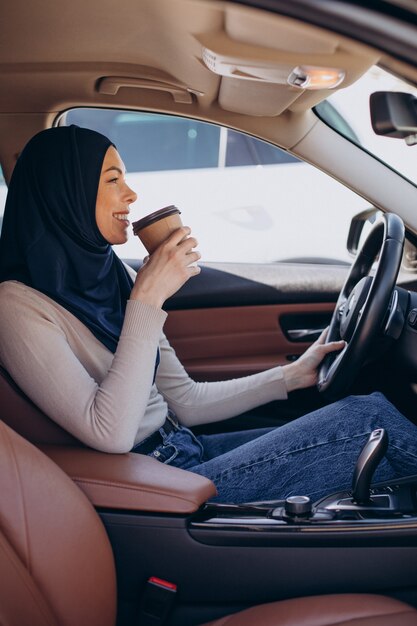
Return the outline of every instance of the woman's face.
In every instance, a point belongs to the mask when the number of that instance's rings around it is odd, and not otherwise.
[[[128,234],[127,229],[130,223],[128,219],[129,209],[129,205],[137,200],[137,195],[134,191],[130,189],[125,180],[125,168],[120,156],[114,147],[110,146],[105,155],[100,176],[96,202],[95,216],[97,225],[103,237],[111,244],[122,244],[126,242],[128,238]]]

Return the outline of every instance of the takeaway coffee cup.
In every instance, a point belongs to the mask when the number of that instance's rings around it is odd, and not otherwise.
[[[137,221],[132,224],[134,235],[137,235],[145,247],[148,253],[152,254],[159,245],[169,237],[172,233],[183,225],[180,216],[180,211],[176,206],[170,205],[152,213]]]

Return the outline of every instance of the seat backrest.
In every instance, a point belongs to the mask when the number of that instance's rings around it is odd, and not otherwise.
[[[21,435],[27,440],[37,444],[45,444],[74,445],[81,446],[84,445],[50,419],[39,409],[35,405],[19,388],[4,368],[0,367],[0,418],[15,431]]]
[[[0,421],[0,621],[3,626],[20,626],[25,623],[34,626],[113,626],[116,618],[116,582],[113,555],[107,535],[100,519],[89,501],[73,482],[46,456]]]

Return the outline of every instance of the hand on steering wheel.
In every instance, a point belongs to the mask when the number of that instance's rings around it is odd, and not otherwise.
[[[284,378],[286,386],[287,392],[297,389],[302,389],[316,385],[318,380],[318,369],[325,356],[331,353],[342,350],[345,346],[345,341],[341,340],[340,341],[328,342],[326,340],[329,328],[325,328],[319,337],[297,360],[290,364],[283,367]]]
[[[403,221],[396,215],[386,213],[375,223],[351,268],[349,274],[341,291],[331,320],[327,337],[327,343],[344,339],[347,345],[340,353],[327,355],[319,369],[318,390],[333,398],[344,395],[355,378],[370,349],[372,343],[380,332],[392,298],[401,262],[405,235]],[[369,275],[373,264],[379,254],[375,275]]]

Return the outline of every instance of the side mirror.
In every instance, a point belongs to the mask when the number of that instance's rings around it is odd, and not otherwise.
[[[411,94],[399,92],[385,92],[381,91],[370,94],[370,107],[371,121],[373,129],[376,134],[394,138],[400,138],[405,140],[408,145],[412,145],[417,144],[417,98]]]
[[[361,245],[368,233],[371,227],[380,216],[381,216],[382,212],[374,207],[371,207],[363,211],[353,217],[351,221],[347,241],[347,247],[349,254],[356,255]]]

